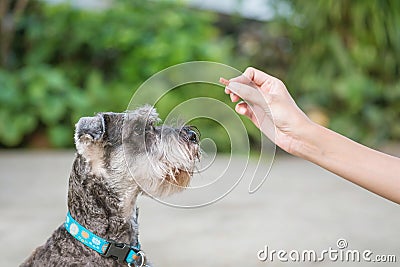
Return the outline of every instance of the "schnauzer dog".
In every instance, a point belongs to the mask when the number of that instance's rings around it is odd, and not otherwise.
[[[185,189],[189,183],[199,157],[199,134],[196,127],[184,126],[176,128],[158,124],[160,120],[154,108],[145,106],[132,111],[121,113],[100,113],[93,117],[82,117],[76,125],[75,138],[77,152],[69,179],[68,204],[68,212],[66,221],[52,235],[43,246],[38,247],[21,266],[149,266],[149,262],[140,247],[138,236],[138,214],[136,204],[137,197],[141,194],[158,197],[167,196]]]

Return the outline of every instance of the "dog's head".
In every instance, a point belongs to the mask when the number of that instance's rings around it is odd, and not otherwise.
[[[157,125],[160,121],[154,108],[145,106],[132,111],[121,113],[100,113],[93,117],[82,117],[76,125],[75,141],[78,154],[82,155],[86,160],[90,169],[89,172],[95,177],[101,176],[106,180],[109,186],[122,194],[129,194],[131,190],[138,188],[145,193],[154,196],[166,196],[179,191],[188,186],[196,164],[199,159],[199,134],[196,128],[189,126],[184,126],[176,128],[164,125]]]

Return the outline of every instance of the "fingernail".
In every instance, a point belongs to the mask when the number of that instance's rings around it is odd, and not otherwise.
[[[233,103],[234,101],[234,96],[236,96],[232,93],[230,93],[230,98]]]
[[[240,114],[244,114],[245,113],[245,109],[243,107],[237,106],[236,107],[236,111]]]

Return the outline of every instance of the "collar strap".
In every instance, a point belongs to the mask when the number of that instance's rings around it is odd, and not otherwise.
[[[141,267],[145,265],[145,257],[144,253],[140,249],[140,243],[136,247],[123,243],[118,243],[114,241],[108,241],[96,235],[81,225],[75,220],[72,217],[69,211],[68,211],[65,223],[65,229],[76,239],[88,247],[96,251],[100,254],[105,257],[110,257],[121,262],[127,262],[129,266]]]

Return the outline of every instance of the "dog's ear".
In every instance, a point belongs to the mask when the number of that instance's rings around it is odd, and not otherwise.
[[[99,141],[104,136],[105,130],[105,122],[103,114],[99,114],[93,117],[82,117],[75,126],[76,126],[74,139],[76,144],[83,139],[85,139],[85,141]]]

